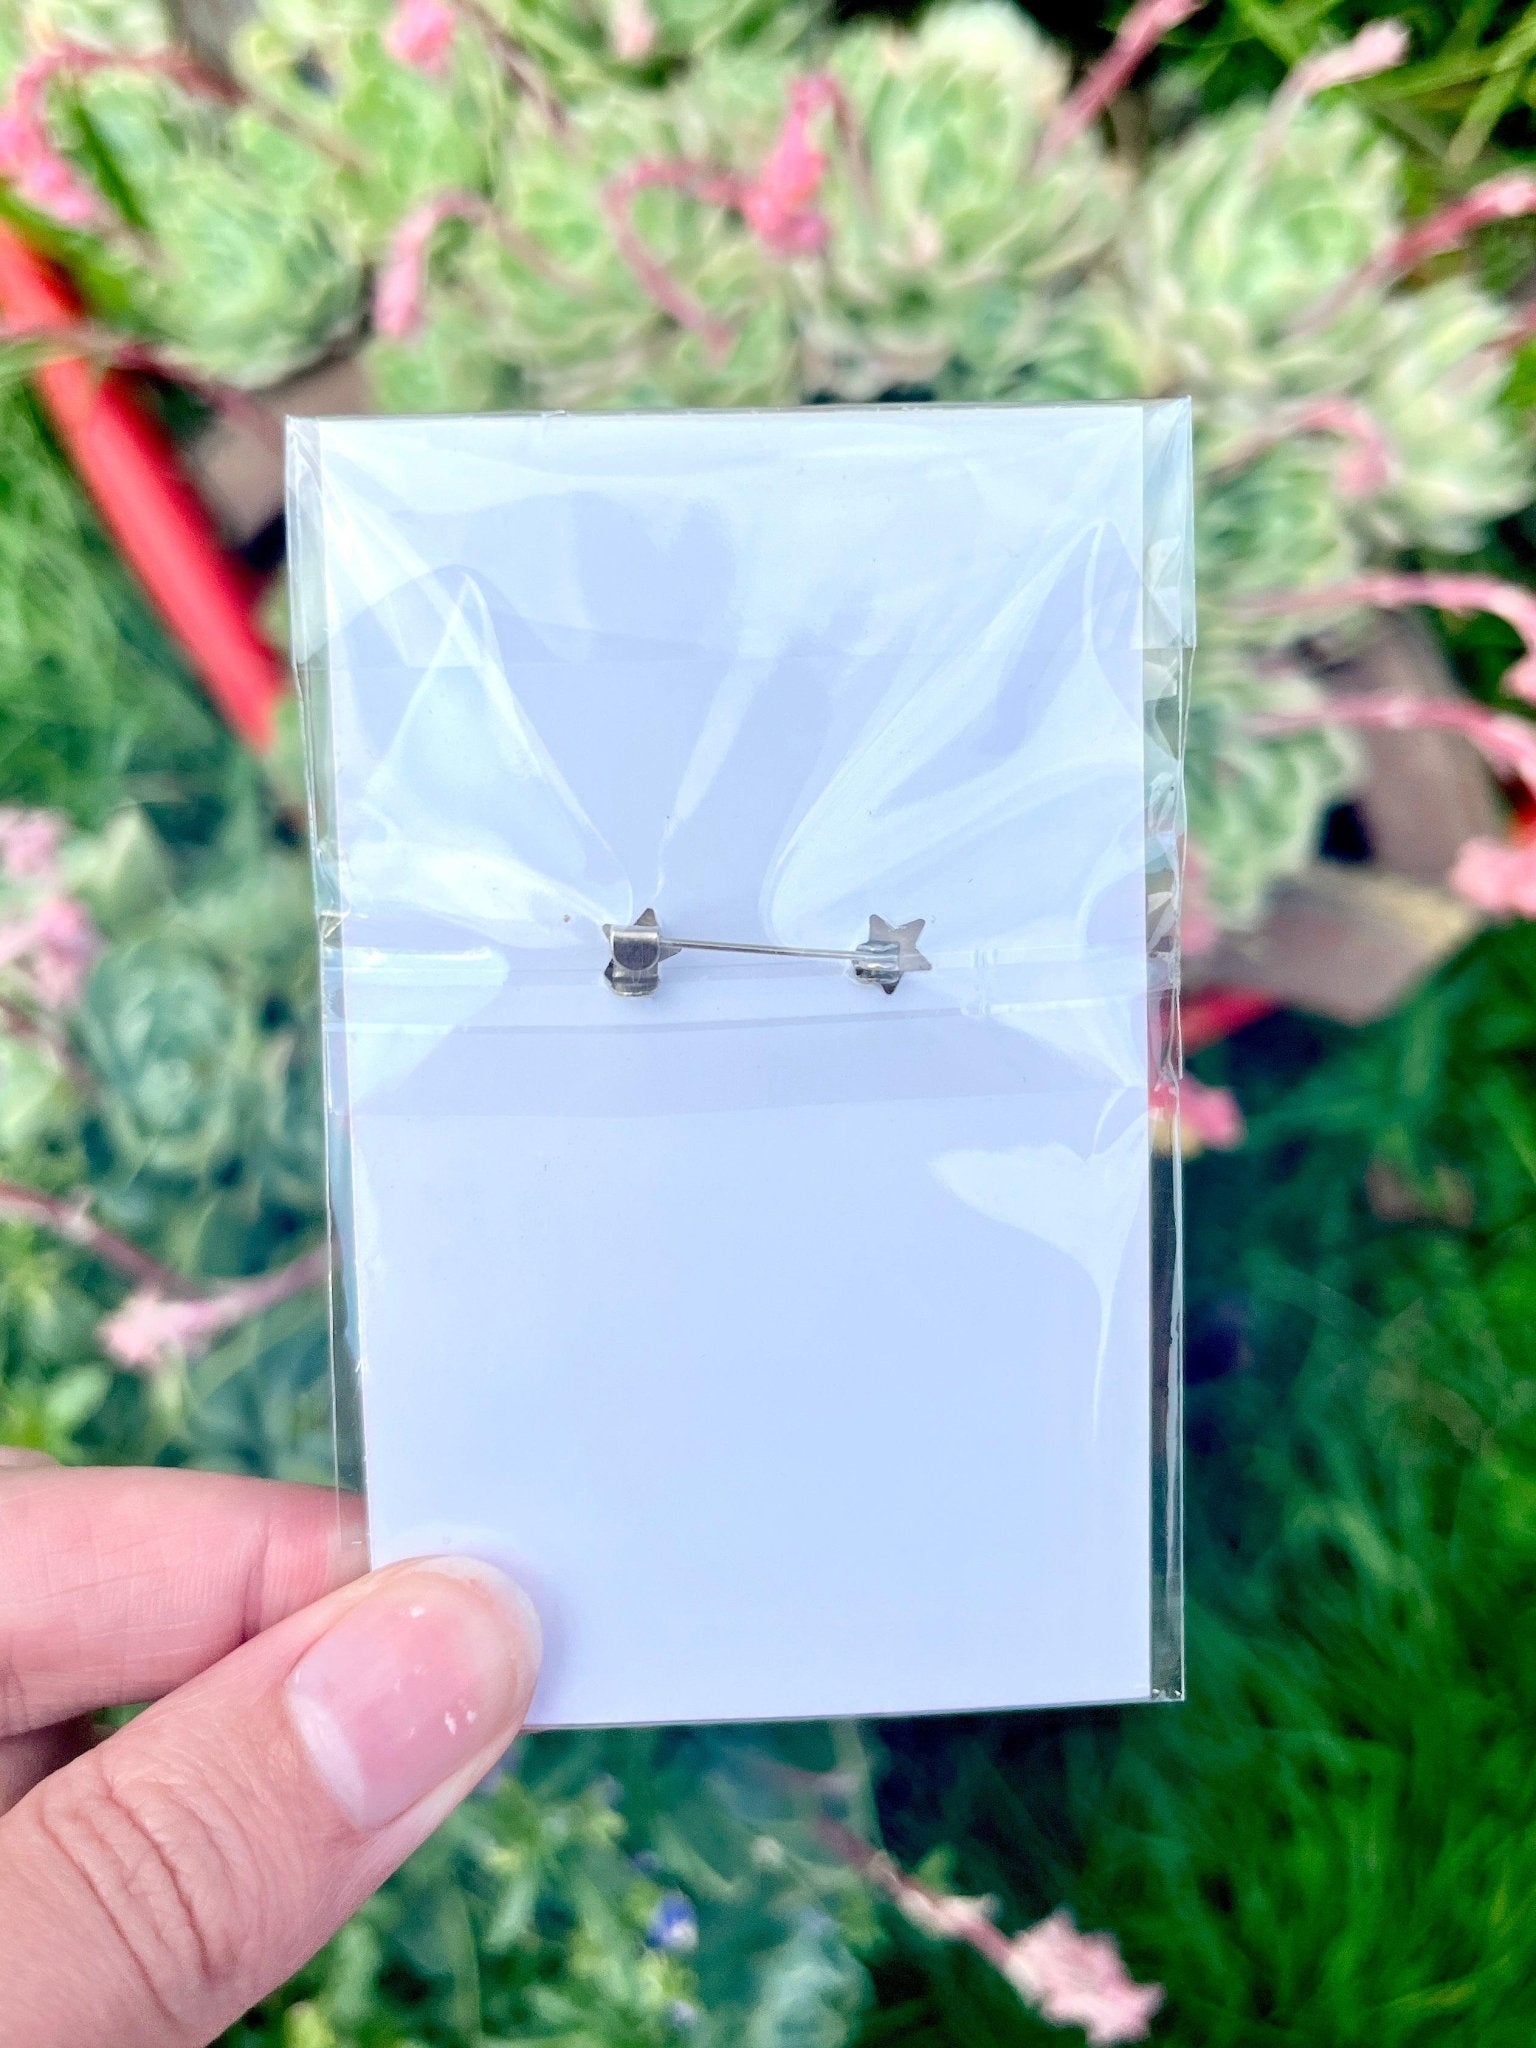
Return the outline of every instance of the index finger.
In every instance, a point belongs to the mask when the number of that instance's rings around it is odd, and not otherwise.
[[[158,1698],[214,1663],[254,1635],[365,1569],[359,1502],[321,1488],[185,1470],[0,1468],[0,1739],[97,1709]]]

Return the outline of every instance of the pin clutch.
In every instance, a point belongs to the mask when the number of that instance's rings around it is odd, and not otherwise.
[[[855,980],[894,993],[905,973],[929,971],[931,964],[916,948],[925,920],[918,918],[896,928],[874,913],[870,916],[868,937],[849,951],[751,942],[666,937],[661,932],[654,909],[648,909],[631,926],[603,925],[612,953],[603,973],[615,993],[626,996],[653,995],[659,985],[661,963],[684,951],[693,951],[846,962]]]

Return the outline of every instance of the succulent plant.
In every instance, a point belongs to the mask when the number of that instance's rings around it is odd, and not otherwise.
[[[1384,24],[1301,68],[1271,104],[1244,103],[1154,145],[1141,163],[1099,140],[1092,85],[1071,92],[1067,61],[1014,6],[982,0],[933,7],[912,29],[866,23],[835,31],[815,9],[695,0],[265,0],[238,43],[233,97],[179,62],[152,5],[121,16],[89,0],[32,0],[9,59],[73,36],[95,54],[32,89],[30,144],[62,152],[59,191],[97,190],[78,244],[115,317],[214,379],[257,385],[365,330],[374,279],[370,366],[380,403],[396,409],[767,404],[917,391],[960,400],[1192,395],[1196,403],[1202,641],[1191,726],[1191,813],[1217,915],[1249,922],[1274,882],[1312,857],[1322,809],[1350,785],[1356,754],[1347,738],[1255,730],[1299,624],[1266,594],[1294,588],[1316,626],[1358,630],[1368,608],[1357,596],[1318,611],[1312,600],[1418,549],[1455,555],[1532,495],[1531,448],[1502,398],[1510,313],[1464,274],[1414,283],[1413,270],[1483,220],[1536,207],[1536,179],[1472,195],[1448,228],[1407,228],[1399,149],[1329,85],[1400,57],[1403,37]],[[1179,7],[1137,8],[1121,40],[1126,62]]]

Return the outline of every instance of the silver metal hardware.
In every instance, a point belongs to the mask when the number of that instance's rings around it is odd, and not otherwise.
[[[853,949],[842,950],[669,937],[662,935],[654,909],[646,909],[631,926],[604,925],[612,956],[603,972],[614,992],[628,997],[654,994],[659,984],[661,963],[686,950],[828,960],[849,963],[855,980],[893,993],[906,973],[929,971],[932,964],[918,951],[916,943],[926,921],[918,918],[896,928],[877,915],[870,916],[868,937]]]

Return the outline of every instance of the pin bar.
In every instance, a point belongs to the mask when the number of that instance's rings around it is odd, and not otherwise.
[[[867,952],[862,948],[842,950],[786,946],[746,942],[731,942],[682,938],[671,938],[666,941],[669,952],[692,950],[857,962],[868,958]]]
[[[906,973],[928,971],[932,964],[918,951],[916,943],[926,920],[918,919],[896,928],[879,916],[871,915],[869,936],[854,948],[843,950],[728,941],[665,937],[653,909],[647,909],[632,926],[604,925],[611,957],[604,971],[611,988],[620,996],[652,995],[659,985],[661,962],[687,950],[837,961],[851,965],[855,979],[893,993]]]

